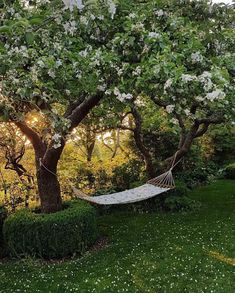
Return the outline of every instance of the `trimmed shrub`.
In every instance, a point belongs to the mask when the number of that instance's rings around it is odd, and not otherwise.
[[[235,179],[235,163],[229,165],[225,168],[224,173],[224,177],[227,179]]]
[[[85,252],[87,248],[95,242],[98,236],[95,209],[87,203],[78,201],[65,203],[65,209],[57,213],[47,214],[38,214],[29,210],[21,210],[8,217],[4,223],[3,232],[5,242],[10,255],[19,257],[29,255],[35,257],[40,257],[48,259],[59,258],[75,254],[81,254]]]
[[[0,258],[4,256],[5,254],[4,244],[3,239],[3,232],[2,234],[4,220],[6,219],[7,215],[7,211],[5,207],[4,206],[0,206]]]

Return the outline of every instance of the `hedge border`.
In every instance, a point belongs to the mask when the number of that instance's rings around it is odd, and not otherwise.
[[[77,254],[81,255],[95,242],[98,236],[96,217],[96,212],[94,208],[88,204],[80,201],[73,201],[65,203],[65,208],[60,212],[49,214],[38,214],[28,210],[20,210],[8,217],[5,221],[3,227],[3,233],[4,239],[9,255],[16,257],[25,257],[26,255],[48,259],[61,258]]]

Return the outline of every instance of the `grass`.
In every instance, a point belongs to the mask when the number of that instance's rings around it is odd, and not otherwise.
[[[190,196],[202,202],[202,208],[198,211],[188,213],[168,214],[147,214],[137,215],[125,213],[116,213],[112,215],[104,216],[99,219],[100,228],[110,239],[110,244],[102,250],[87,254],[83,258],[70,260],[59,263],[44,263],[32,260],[14,261],[0,264],[0,292],[4,293],[13,292],[50,292],[54,293],[65,292],[76,292],[83,293],[98,292],[102,293],[121,292],[150,292],[154,293],[173,292],[187,292],[194,293],[198,292],[231,293],[235,291],[235,181],[222,180],[191,192]]]

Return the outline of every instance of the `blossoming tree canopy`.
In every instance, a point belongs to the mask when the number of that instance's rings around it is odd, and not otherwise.
[[[185,154],[191,145],[193,139],[202,135],[207,131],[209,125],[234,120],[235,116],[234,83],[235,69],[235,36],[234,32],[235,14],[233,7],[212,5],[205,1],[178,1],[171,4],[167,3],[161,7],[157,6],[154,2],[150,2],[130,13],[125,23],[123,32],[117,35],[113,42],[114,50],[122,52],[123,64],[119,71],[124,77],[118,88],[115,88],[114,93],[120,101],[129,101],[133,95],[147,95],[154,101],[156,105],[164,108],[169,115],[171,122],[181,127],[181,137],[179,145],[180,151],[178,151],[179,157]]]
[[[138,96],[146,95],[168,112],[173,122],[177,120],[183,128],[193,127],[195,122],[207,126],[209,122],[221,121],[231,116],[234,100],[234,11],[228,7],[210,5],[207,1],[153,1],[141,2],[120,0],[115,2],[110,0],[96,1],[63,0],[19,1],[5,1],[1,6],[0,81],[1,85],[0,116],[2,121],[12,121],[26,135],[33,145],[35,151],[38,187],[43,212],[52,212],[61,209],[60,186],[56,175],[57,165],[69,134],[87,115],[98,103],[107,110],[110,101],[117,103],[118,108],[120,103],[132,103]],[[28,116],[39,115],[41,124],[35,126],[30,124]]]
[[[115,27],[120,27],[112,21],[114,10],[107,4],[97,8],[94,4],[90,7],[81,9],[67,9],[62,2],[58,1],[38,1],[33,5],[29,5],[28,1],[5,2],[2,7],[1,24],[1,62],[0,72],[1,86],[0,115],[2,121],[10,121],[15,123],[31,142],[35,150],[38,185],[43,211],[48,212],[55,211],[61,208],[60,186],[56,176],[57,164],[65,144],[67,135],[71,132],[100,101],[105,96],[105,92],[112,84],[111,76],[115,81],[115,63],[119,59],[107,45],[112,36]],[[28,123],[28,116],[33,113],[40,116],[40,126],[35,127]]]

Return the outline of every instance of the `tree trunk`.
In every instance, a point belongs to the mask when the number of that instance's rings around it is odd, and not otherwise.
[[[95,140],[91,141],[93,142],[88,143],[86,149],[87,147],[87,162],[91,162],[92,161],[92,157],[95,145]]]
[[[61,147],[57,149],[50,147],[46,149],[44,148],[36,148],[35,151],[36,166],[37,174],[37,179],[38,191],[41,204],[41,211],[44,213],[53,213],[62,210],[62,201],[60,184],[57,175],[57,165],[62,152],[64,147],[64,142]]]
[[[57,176],[57,165],[65,145],[65,140],[64,138],[60,141],[61,145],[60,147],[55,149],[53,145],[54,143],[53,141],[48,145],[44,142],[41,136],[38,132],[34,131],[31,127],[29,127],[25,121],[15,121],[13,120],[15,124],[28,139],[32,143],[35,153],[37,175],[37,179],[39,195],[41,202],[41,206],[42,212],[47,213],[57,212],[62,209],[62,202],[60,186]],[[94,107],[99,103],[103,96],[103,93],[99,92],[95,95],[86,97],[82,102],[75,103],[69,106],[65,112],[64,117],[71,121],[70,128],[66,132],[62,134],[63,137],[72,132],[73,129],[79,125],[79,124]]]
[[[135,127],[133,130],[134,138],[136,145],[144,159],[145,163],[146,170],[147,174],[150,179],[155,177],[156,175],[156,171],[153,164],[151,155],[149,151],[145,145],[144,146],[144,142],[142,132],[142,119],[140,114],[135,107],[132,107],[132,114],[134,118],[135,122]]]
[[[60,184],[56,176],[47,171],[42,165],[37,172],[37,176],[38,190],[41,203],[41,211],[44,213],[51,213],[56,212],[62,209],[62,202]]]

